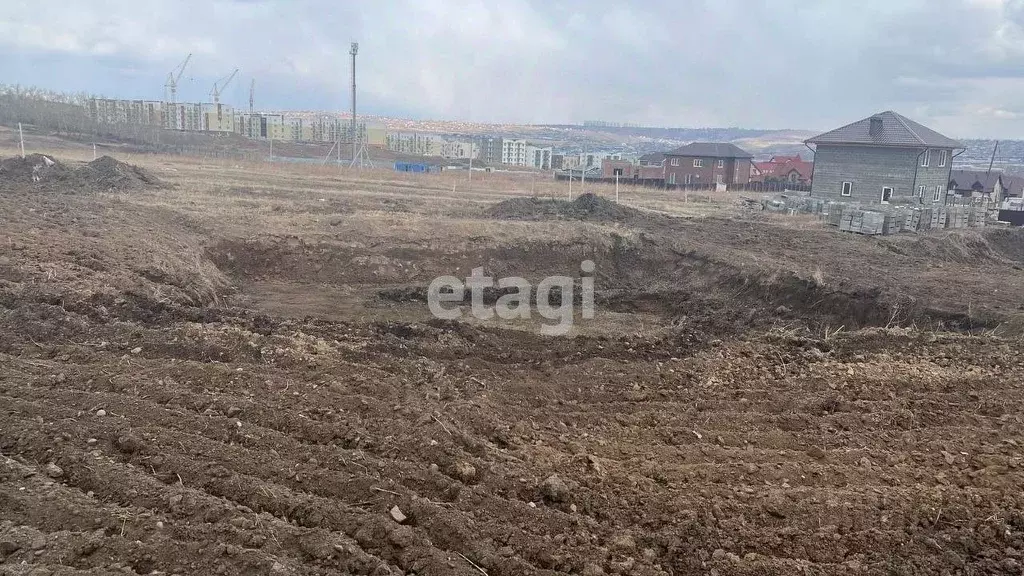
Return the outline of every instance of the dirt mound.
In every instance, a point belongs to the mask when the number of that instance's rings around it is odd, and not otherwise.
[[[75,179],[78,184],[101,191],[123,191],[160,185],[160,181],[157,177],[140,167],[119,161],[109,156],[102,156],[75,171]]]
[[[910,248],[909,253],[947,262],[956,262],[965,263],[983,260],[1000,260],[1002,255],[992,247],[983,235],[974,231],[959,231],[940,236],[927,236],[917,239]]]
[[[571,201],[535,198],[515,198],[503,201],[489,208],[486,213],[491,218],[523,220],[562,219],[624,222],[635,220],[643,216],[642,212],[632,208],[626,207],[588,192]]]
[[[0,160],[0,183],[12,185],[27,184],[40,186],[47,189],[66,188],[68,192],[101,192],[114,191],[118,192],[162,185],[161,181],[143,168],[119,161],[109,156],[104,156],[77,168],[72,168],[51,157],[40,154],[33,154],[23,158],[16,157]]]
[[[48,156],[40,154],[31,154],[24,158],[16,157],[0,160],[0,182],[20,184],[21,183],[61,181],[66,179],[72,170],[60,162]]]
[[[985,238],[991,247],[1007,259],[1018,262],[1024,262],[1024,229],[996,229],[987,231]]]

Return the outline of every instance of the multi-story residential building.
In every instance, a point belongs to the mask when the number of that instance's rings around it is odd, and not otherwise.
[[[475,142],[462,140],[450,139],[445,139],[442,144],[441,149],[441,157],[448,159],[476,159],[479,155],[479,150]]]
[[[214,132],[224,132],[226,133],[235,132],[235,115],[231,107],[220,103],[215,104],[203,104],[203,113],[206,130]]]
[[[526,146],[526,165],[535,168],[547,170],[551,168],[551,157],[553,151],[551,147],[542,147],[531,145]]]
[[[92,98],[88,105],[90,117],[93,121],[102,124],[133,124],[160,127],[164,126],[164,103],[159,101],[125,100]]]
[[[703,187],[738,184],[742,185],[748,183],[750,177],[752,155],[731,143],[699,143],[695,142],[675,149],[665,153],[664,170],[666,186],[690,186]]]
[[[386,136],[386,145],[387,149],[398,152],[409,154],[414,154],[426,156],[441,156],[442,149],[444,141],[440,136],[432,134],[426,134],[415,132],[407,133],[388,133]]]
[[[502,144],[501,164],[517,166],[527,166],[527,153],[528,141],[520,139],[503,139]]]
[[[892,111],[885,111],[809,139],[805,143],[815,145],[814,169],[811,196],[827,199],[871,204],[888,203],[894,199],[912,200],[920,203],[944,203],[951,180],[950,175],[954,150],[963,149],[964,145]]]
[[[207,129],[206,122],[206,115],[204,114],[203,105],[198,103],[168,103],[165,105],[164,126],[167,129],[183,131],[204,131]]]
[[[500,137],[483,136],[478,138],[476,143],[478,148],[478,159],[482,162],[489,164],[499,164],[502,162],[503,144],[503,139]]]

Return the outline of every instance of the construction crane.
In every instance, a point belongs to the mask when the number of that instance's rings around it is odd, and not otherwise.
[[[222,92],[233,79],[239,71],[237,67],[231,74],[215,82],[211,91],[211,95],[215,104],[219,104],[219,99]]]
[[[185,69],[191,58],[192,54],[190,53],[182,63],[168,74],[165,84],[165,99],[170,103],[176,103],[176,94],[178,82],[183,74]]]
[[[255,80],[252,78],[249,91],[249,113],[253,115],[254,109],[254,88]]]

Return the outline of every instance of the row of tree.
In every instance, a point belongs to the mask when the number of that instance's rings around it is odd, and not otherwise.
[[[0,125],[13,127],[20,123],[40,132],[45,132],[64,137],[88,141],[107,140],[139,145],[159,152],[164,144],[177,145],[173,133],[169,133],[158,127],[129,124],[106,124],[93,121],[88,105],[94,96],[84,92],[76,93],[65,93],[33,87],[0,84]]]

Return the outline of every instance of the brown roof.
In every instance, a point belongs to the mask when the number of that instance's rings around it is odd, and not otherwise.
[[[963,144],[936,132],[893,111],[885,111],[828,132],[819,135],[805,141],[809,144],[853,144],[900,147],[915,146],[924,146],[942,148],[964,148]],[[871,134],[871,122],[874,118],[881,121],[881,131]]]

